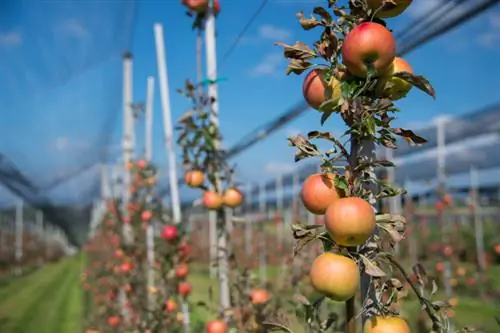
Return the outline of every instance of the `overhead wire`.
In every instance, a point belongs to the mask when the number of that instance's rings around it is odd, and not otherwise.
[[[222,65],[229,57],[241,41],[244,36],[256,19],[260,14],[267,4],[269,0],[263,0],[260,5],[250,18],[233,42],[221,57],[220,65]]]
[[[399,41],[403,41],[407,37],[411,38],[415,38],[415,36],[420,34],[428,28],[428,25],[438,20],[442,20],[452,13],[457,13],[466,3],[470,3],[472,1],[478,1],[476,0],[456,0],[454,1],[448,1],[444,3],[437,2],[436,5],[431,8],[423,15],[418,18],[413,20],[407,28],[400,32],[395,34],[395,38]]]
[[[489,9],[498,4],[500,0],[488,0],[481,2],[477,1],[476,5],[472,7],[467,11],[465,11],[459,15],[457,15],[454,19],[450,19],[449,22],[443,24],[440,29],[425,35],[405,45],[400,49],[400,53],[407,53],[413,51],[417,47],[423,43],[425,43],[442,35],[457,27],[465,22],[470,20],[485,12]]]
[[[251,147],[267,137],[274,132],[280,129],[293,120],[297,118],[310,108],[308,104],[305,101],[301,100],[293,106],[276,118],[258,127],[242,137],[238,142],[226,151],[226,157],[233,158]],[[404,31],[413,29],[411,28],[420,20],[415,18],[414,22],[411,22]],[[163,196],[167,193],[169,186],[167,185],[165,189],[159,191],[159,195]],[[423,18],[434,12],[433,7],[428,12],[422,15]],[[178,184],[182,184],[183,178],[178,178]],[[427,29],[432,28],[432,24],[426,24]],[[410,51],[401,52],[398,54],[403,55]],[[429,40],[426,40],[417,46],[419,46]],[[454,3],[455,7],[458,3]],[[437,23],[437,20],[433,21]]]
[[[255,130],[250,133],[254,133],[253,137],[251,135],[246,135],[245,138],[240,140],[232,147],[227,151],[238,151],[238,154],[254,145],[260,141],[260,138],[267,137],[272,133],[280,129],[293,120],[297,118],[310,108],[305,101],[301,101],[277,118],[263,125],[259,126],[258,130]],[[455,17],[447,23],[438,24],[437,27],[426,34],[422,37],[416,40],[403,45],[399,50],[398,55],[402,56],[412,51],[418,47],[434,38],[438,37],[483,12],[500,0],[488,0]],[[414,24],[412,21],[406,30],[410,29]],[[279,119],[286,119],[281,122],[276,121]],[[238,155],[233,153],[231,157]],[[434,12],[432,8],[429,13]],[[261,134],[264,129],[265,134]],[[430,28],[429,24],[425,27]],[[244,145],[245,149],[241,149]],[[290,115],[290,117],[285,116]],[[427,14],[422,15],[426,16]]]

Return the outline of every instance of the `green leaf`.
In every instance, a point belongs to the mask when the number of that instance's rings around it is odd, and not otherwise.
[[[392,75],[395,77],[397,77],[402,79],[406,81],[421,90],[429,95],[435,99],[436,98],[435,91],[431,84],[430,83],[426,78],[422,76],[418,76],[407,72],[399,72]]]
[[[340,110],[338,105],[339,101],[339,99],[329,99],[324,102],[319,106],[318,111],[324,113],[332,113],[339,112]]]
[[[349,188],[348,182],[345,176],[336,176],[334,180],[334,184],[337,189],[345,191],[346,190]]]
[[[328,232],[324,232],[320,234],[318,238],[321,240],[323,246],[324,252],[328,252],[334,249],[334,242]]]
[[[368,132],[371,136],[375,135],[376,131],[376,124],[373,117],[368,117],[366,118],[365,119],[365,125]]]
[[[324,126],[324,124],[333,113],[334,112],[323,112],[321,118],[320,122],[322,126],[323,124]]]

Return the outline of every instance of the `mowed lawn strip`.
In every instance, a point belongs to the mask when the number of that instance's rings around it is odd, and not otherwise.
[[[61,310],[61,304],[65,304],[69,297],[68,293],[71,287],[71,285],[77,272],[75,263],[71,262],[67,270],[67,273],[61,279],[57,278],[58,282],[55,286],[52,284],[44,291],[45,297],[40,298],[38,302],[33,307],[31,313],[26,313],[27,319],[21,319],[19,325],[19,332],[37,332],[41,333],[58,332],[63,332],[51,330],[53,326],[65,319],[64,316],[65,312],[56,313]],[[52,293],[48,292],[52,289]]]
[[[9,333],[32,333],[27,326],[33,323],[38,311],[46,312],[47,308],[45,308],[44,300],[49,300],[55,296],[59,288],[62,284],[65,278],[70,272],[72,267],[70,259],[66,259],[58,270],[49,272],[44,276],[44,282],[36,287],[28,293],[24,292],[20,293],[18,297],[12,297],[8,307],[6,303],[4,304],[5,308],[1,310],[3,314],[8,309],[15,316],[11,322],[4,328],[2,332]],[[43,327],[43,323],[38,323],[36,326],[36,332],[40,332]]]
[[[19,280],[5,288],[8,290],[0,289],[0,314],[4,314],[7,310],[9,314],[14,307],[17,313],[19,313],[17,306],[19,302],[19,299],[33,299],[33,295],[44,288],[45,285],[52,280],[53,276],[58,274],[66,268],[68,262],[64,261],[46,267],[33,275]],[[22,306],[26,306],[25,302]]]
[[[19,278],[14,280],[8,284],[0,288],[0,307],[13,296],[18,297],[18,293],[22,290],[29,286],[35,287],[42,281],[44,276],[49,276],[53,273],[51,272],[58,269],[65,263],[63,262],[56,263],[52,263],[47,265],[43,268],[36,271],[31,274]]]
[[[500,315],[500,306],[495,306],[494,302],[482,302],[481,300],[459,295],[457,295],[459,302],[455,310],[456,314],[454,320],[457,329],[467,326],[483,329],[487,332],[497,332],[499,327],[495,320],[495,316]],[[204,307],[196,306],[196,303],[201,302],[209,303],[209,288],[212,287],[213,297],[213,302],[217,304],[219,297],[219,289],[218,280],[209,278],[208,269],[203,265],[197,264],[193,273],[190,275],[189,280],[193,286],[193,292],[189,299],[192,305],[191,312],[191,321],[193,325],[198,322],[204,322],[213,318],[214,315],[206,311]],[[405,311],[404,315],[409,321],[412,326],[415,324],[418,312],[420,311],[420,306],[416,298],[406,300],[404,307]],[[292,320],[290,325],[295,333],[301,333],[305,331],[295,319],[295,315],[292,312],[289,316]],[[500,266],[494,266],[487,272],[493,278],[499,280],[500,270]],[[329,309],[336,311],[338,307],[337,313],[343,316],[342,303],[330,302]],[[271,275],[277,276],[278,268],[274,267],[270,269]],[[434,299],[445,300],[444,296],[438,293]],[[268,280],[273,281],[272,277]]]
[[[54,309],[51,328],[47,333],[65,332],[72,333],[77,333],[82,331],[83,325],[83,291],[80,278],[81,272],[81,263],[83,259],[81,257],[77,262],[77,267],[75,267],[71,277],[68,277],[68,287],[65,294],[59,299],[59,304]]]

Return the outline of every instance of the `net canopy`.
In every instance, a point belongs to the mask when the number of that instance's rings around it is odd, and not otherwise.
[[[88,222],[88,212],[93,201],[99,193],[100,164],[111,161],[116,162],[121,137],[122,101],[122,56],[131,46],[134,28],[136,8],[136,1],[98,1],[90,2],[74,1],[26,2],[12,0],[2,2],[0,13],[0,108],[2,116],[0,123],[0,184],[0,205],[6,207],[21,201],[44,211],[47,221],[64,229],[72,243],[79,243],[83,238],[79,234],[84,228],[80,226]]]
[[[500,167],[500,156],[497,152],[500,141],[500,134],[492,133],[480,135],[466,143],[460,142],[447,146],[444,152],[445,172],[448,177],[450,188],[461,187],[466,187],[469,181],[467,177],[456,177],[469,172],[472,167],[481,172],[489,172]],[[437,172],[437,149],[433,148],[414,155],[395,159],[395,182],[403,186],[406,182],[417,183],[437,184],[436,176]],[[297,168],[295,172],[283,175],[280,180],[283,188],[284,202],[290,202],[293,196],[299,193],[294,193],[293,186],[294,182],[298,186],[294,191],[300,191],[300,184],[310,175],[318,170],[317,164],[306,163]],[[268,203],[276,203],[278,179],[272,179],[261,185],[251,184],[245,192],[247,204],[256,207],[262,200]],[[490,176],[486,177],[491,181],[487,183],[480,182],[479,186],[492,186],[492,182],[499,184],[498,170],[496,180]],[[378,154],[383,159],[383,151]],[[379,177],[383,176],[379,171]],[[265,194],[264,198],[259,195]]]
[[[489,105],[460,117],[442,119],[444,130],[444,136],[446,144],[452,144],[470,138],[489,133],[495,133],[500,131],[500,103]],[[437,147],[437,123],[428,127],[415,131],[419,135],[427,140],[426,144],[419,146],[410,146],[400,139],[398,144],[398,148],[394,153],[395,158],[411,154],[422,152],[428,149]]]

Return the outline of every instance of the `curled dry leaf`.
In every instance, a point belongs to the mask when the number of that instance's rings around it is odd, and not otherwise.
[[[284,57],[291,59],[296,59],[305,60],[317,58],[317,54],[306,44],[302,42],[297,42],[293,45],[289,45],[281,42],[275,44],[284,48]]]
[[[306,70],[310,68],[310,67],[314,65],[310,62],[300,59],[291,59],[288,65],[286,70],[286,74],[288,75],[292,73],[299,75],[303,73]]]
[[[427,143],[427,140],[422,137],[421,137],[416,134],[411,130],[409,130],[401,128],[392,128],[391,130],[394,134],[402,137],[411,145],[421,145]]]
[[[309,306],[311,304],[307,298],[304,295],[300,294],[294,294],[293,299],[296,303],[298,303]]]
[[[430,83],[425,77],[416,75],[406,72],[399,72],[392,75],[395,77],[397,77],[402,79],[406,81],[421,90],[429,95],[435,99],[436,98],[434,89]]]
[[[296,152],[295,159],[296,162],[302,159],[313,156],[320,156],[321,154],[316,145],[315,145],[310,142],[304,137],[300,135],[292,136],[288,138],[290,145],[296,147],[298,151]]]
[[[363,255],[358,256],[361,258],[364,267],[364,271],[365,271],[367,275],[369,275],[373,277],[382,277],[386,276],[386,274],[377,264],[377,263],[369,259],[365,256]]]
[[[296,14],[297,18],[298,16],[299,22],[304,30],[310,30],[314,28],[322,25],[322,23],[312,16],[309,18],[307,18],[305,17],[303,12],[302,11]]]

